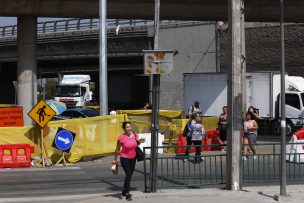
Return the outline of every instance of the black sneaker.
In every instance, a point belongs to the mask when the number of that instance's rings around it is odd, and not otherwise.
[[[124,198],[125,197],[127,193],[124,191],[123,190],[121,194]],[[131,197],[133,195],[129,193],[128,193]]]
[[[132,201],[132,195],[128,193],[126,195],[126,200],[128,201]]]

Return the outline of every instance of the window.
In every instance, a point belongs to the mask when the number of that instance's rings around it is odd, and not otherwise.
[[[304,107],[304,93],[301,93],[302,104]]]
[[[295,108],[300,109],[300,100],[298,95],[296,94],[286,94],[286,102],[285,100],[286,105],[289,105]]]

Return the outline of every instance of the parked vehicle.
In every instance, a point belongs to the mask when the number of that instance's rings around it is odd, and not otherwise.
[[[90,91],[90,87],[89,83],[91,79],[89,75],[64,75],[62,80],[56,88],[55,99],[57,101],[63,102],[66,104],[67,108],[82,107],[87,103],[91,101],[92,101],[92,91]]]
[[[184,110],[186,111],[188,107],[192,104],[194,100],[198,100],[201,102],[200,107],[204,116],[218,116],[221,112],[222,106],[227,105],[227,73],[192,73],[190,74],[184,74]],[[261,116],[267,120],[271,120],[277,127],[278,125],[281,114],[280,109],[280,95],[281,87],[280,74],[272,72],[255,72],[246,74],[246,107],[253,106],[259,108],[261,111]],[[296,76],[285,75],[286,97],[285,96],[286,109],[286,134],[291,135],[299,127],[299,117],[303,116],[302,112],[304,111],[304,78]]]
[[[95,109],[89,108],[71,108],[73,109],[68,109],[61,113],[59,117],[59,118],[63,118],[61,120],[65,119],[82,118],[92,117],[99,116],[99,112]],[[59,120],[58,118],[57,120]]]

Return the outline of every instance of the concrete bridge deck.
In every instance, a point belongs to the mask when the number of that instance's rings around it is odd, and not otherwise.
[[[0,16],[17,16],[26,15],[52,17],[78,17],[85,18],[98,17],[99,13],[99,0],[41,0],[37,1],[19,0],[0,0]],[[222,0],[161,0],[160,5],[160,18],[163,19],[190,20],[199,20],[203,21],[216,20],[228,20],[228,0]],[[107,0],[107,18],[133,19],[154,19],[154,0]],[[245,0],[245,17],[246,21],[257,22],[270,22],[279,21],[280,13],[280,1],[276,0]],[[303,10],[304,6],[304,1],[300,0],[290,0],[284,1],[285,7],[285,21],[294,22],[303,22],[304,18],[304,14]]]

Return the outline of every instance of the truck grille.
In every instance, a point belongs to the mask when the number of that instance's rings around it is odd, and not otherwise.
[[[77,101],[63,101],[66,105],[67,108],[75,108],[77,103]]]

